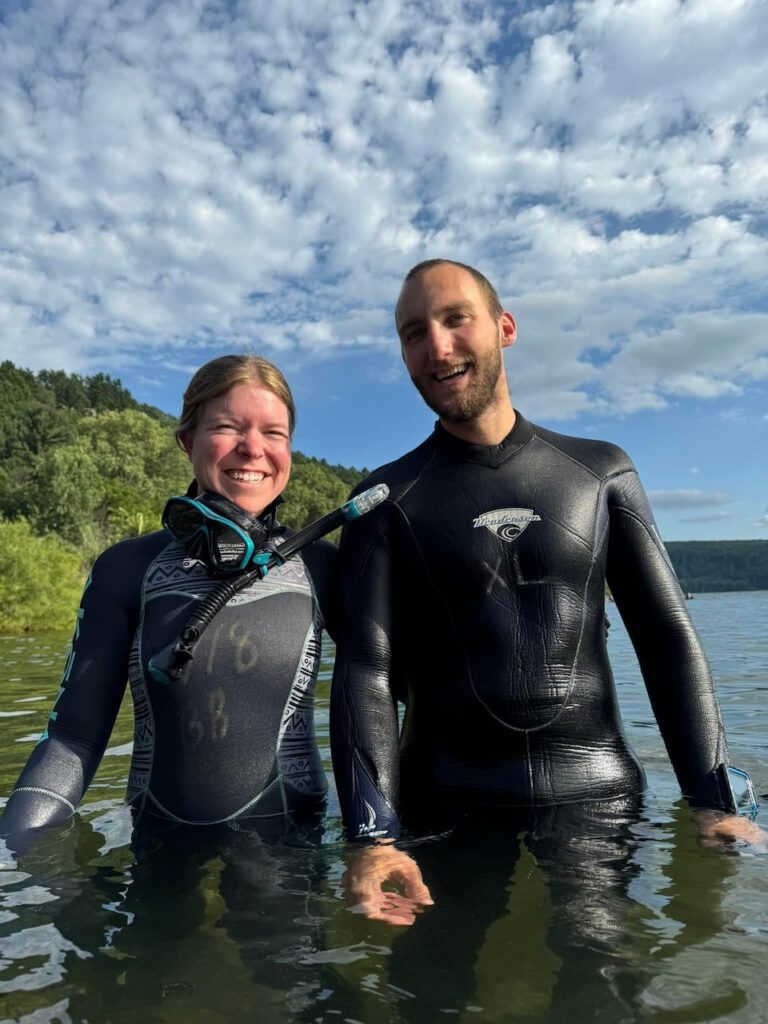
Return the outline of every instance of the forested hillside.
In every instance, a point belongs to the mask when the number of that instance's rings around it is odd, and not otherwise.
[[[707,592],[753,590],[768,590],[768,540],[747,540],[743,541],[701,541],[669,542],[666,546],[683,590],[690,592]]]
[[[86,572],[100,550],[120,539],[157,529],[164,504],[169,495],[184,492],[190,480],[190,465],[173,438],[174,419],[154,407],[138,404],[120,382],[102,374],[86,377],[55,371],[31,372],[4,361],[0,366],[0,628],[7,633],[63,627],[71,622]],[[282,520],[297,529],[341,503],[365,472],[329,464],[295,452],[292,476],[281,513]]]

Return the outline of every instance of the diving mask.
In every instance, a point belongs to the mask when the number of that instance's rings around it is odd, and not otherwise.
[[[227,575],[241,573],[254,564],[254,556],[264,551],[268,546],[274,522],[274,508],[259,517],[250,514],[228,499],[213,492],[204,492],[193,497],[185,495],[173,496],[166,504],[162,518],[163,526],[184,545],[188,555],[205,562],[214,573]]]

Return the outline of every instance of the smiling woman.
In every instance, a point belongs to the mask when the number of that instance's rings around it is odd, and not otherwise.
[[[258,514],[281,494],[289,478],[291,462],[289,411],[284,402],[274,393],[261,386],[243,383],[235,386],[227,393],[208,402],[196,426],[192,429],[179,431],[178,437],[189,457],[199,486],[229,497],[247,511]]]
[[[128,795],[136,821],[145,826],[230,826],[270,832],[319,827],[326,787],[313,732],[313,691],[318,669],[322,628],[333,623],[335,547],[318,540],[261,579],[251,579],[218,611],[197,648],[195,661],[177,679],[152,671],[153,658],[172,642],[192,613],[221,585],[221,572],[233,573],[222,554],[233,537],[242,540],[246,550],[278,552],[290,533],[277,522],[277,508],[290,475],[295,410],[289,388],[279,369],[259,357],[231,355],[215,359],[196,372],[187,390],[177,437],[190,459],[195,477],[185,499],[172,498],[164,517],[165,530],[120,542],[99,557],[87,584],[59,694],[46,729],[10,797],[0,827],[18,849],[28,845],[38,830],[69,817],[91,781],[107,744],[127,681],[131,684],[135,718],[135,734]],[[178,501],[185,501],[200,521],[176,530]]]
[[[291,466],[291,437],[295,427],[296,413],[292,395],[284,377],[274,365],[257,356],[224,356],[205,365],[194,375],[185,394],[177,439],[190,458],[198,485],[204,489],[225,495],[248,511],[258,514],[283,492],[289,478]]]

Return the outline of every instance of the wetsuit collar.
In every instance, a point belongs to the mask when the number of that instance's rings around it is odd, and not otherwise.
[[[534,435],[532,425],[516,410],[515,424],[510,432],[498,445],[478,445],[461,440],[445,430],[439,422],[435,425],[434,437],[438,450],[444,455],[454,460],[476,463],[494,468],[500,467],[527,445]]]

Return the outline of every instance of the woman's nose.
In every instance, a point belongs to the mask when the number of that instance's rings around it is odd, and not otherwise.
[[[250,430],[243,433],[238,444],[238,451],[249,457],[259,457],[263,455],[264,451],[264,441],[261,432],[257,430]]]

